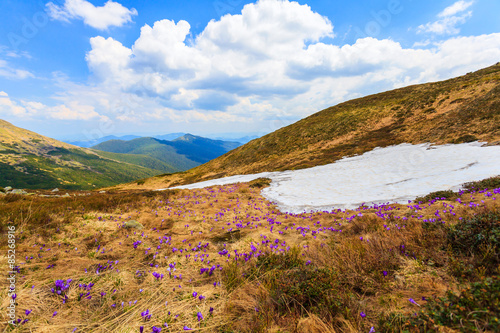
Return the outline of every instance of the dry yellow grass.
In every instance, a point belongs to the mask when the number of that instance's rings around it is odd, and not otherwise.
[[[458,280],[449,270],[443,230],[428,231],[423,220],[433,218],[435,210],[455,205],[453,213],[442,215],[446,225],[456,224],[460,217],[467,217],[487,209],[500,209],[500,201],[480,194],[464,194],[460,199],[465,203],[474,202],[479,206],[470,208],[451,201],[439,201],[423,205],[418,213],[422,218],[417,220],[415,210],[403,205],[390,205],[383,209],[393,215],[385,219],[379,218],[375,208],[296,215],[281,213],[261,196],[258,190],[245,183],[197,190],[181,190],[161,192],[126,191],[71,198],[0,197],[1,225],[17,225],[16,260],[21,272],[17,274],[17,318],[30,320],[14,329],[4,325],[2,332],[81,332],[138,332],[141,325],[145,332],[151,332],[153,326],[162,327],[162,332],[180,332],[187,326],[195,331],[210,332],[347,332],[366,331],[377,324],[378,319],[389,313],[412,313],[418,309],[407,300],[412,298],[423,304],[422,297],[441,296],[447,290],[456,288]],[[297,268],[262,267],[260,259],[275,254],[284,258],[295,250],[299,260],[317,269],[334,271],[338,300],[343,304],[335,314],[304,304],[298,307],[288,302],[288,310],[279,307],[275,294],[277,285],[287,279],[297,278]],[[68,296],[66,303],[51,291],[57,279],[72,279],[69,289],[62,293]],[[7,271],[6,240],[4,236],[0,242],[2,271]],[[128,220],[135,220],[143,224],[144,229],[126,229],[121,226]],[[0,292],[2,310],[6,308],[10,300],[5,286]],[[250,254],[253,245],[262,255],[245,260],[245,253]],[[200,269],[216,266],[212,275],[200,274]],[[152,319],[146,320],[140,314],[148,309]],[[152,272],[164,273],[164,278],[157,280]],[[78,286],[90,283],[96,284],[89,290]],[[1,312],[2,325],[7,322],[6,311]],[[170,278],[168,270],[174,262],[175,270]],[[24,310],[34,310],[27,317]],[[204,318],[198,322],[197,312]],[[26,210],[32,213],[26,219]],[[235,262],[236,253],[241,254]]]

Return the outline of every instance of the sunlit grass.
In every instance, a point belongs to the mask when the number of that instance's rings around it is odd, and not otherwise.
[[[188,329],[210,332],[368,332],[372,328],[378,332],[388,325],[398,331],[407,325],[407,318],[422,309],[428,299],[445,296],[448,290],[457,291],[472,282],[498,275],[498,269],[485,265],[484,258],[499,249],[479,246],[472,253],[456,251],[448,236],[463,223],[483,214],[499,215],[499,191],[490,189],[458,194],[452,199],[361,207],[355,210],[294,214],[283,213],[259,195],[260,188],[267,183],[260,180],[256,182],[196,190],[111,192],[66,198],[44,198],[36,196],[6,196],[0,198],[0,220],[3,233],[8,225],[16,226],[16,264],[19,270],[16,288],[17,318],[21,321],[20,325],[5,327],[6,332],[140,332],[141,325],[145,333],[161,327],[163,332],[176,332]],[[2,309],[8,305],[7,289],[0,290]],[[123,227],[127,221],[136,221],[145,227],[141,229]],[[4,236],[0,244],[5,257],[7,241]],[[6,260],[2,259],[2,269],[7,272]],[[2,312],[2,322],[7,322],[6,312]]]

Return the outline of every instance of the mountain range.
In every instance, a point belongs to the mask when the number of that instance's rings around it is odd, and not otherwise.
[[[84,148],[89,148],[104,142],[112,140],[117,140],[128,141],[139,138],[143,136],[131,135],[116,136],[114,135],[103,136],[103,137],[90,140],[61,140],[64,142],[77,146]],[[154,138],[162,140],[173,140],[186,134],[181,132],[177,133],[171,133],[163,135],[153,136]]]
[[[182,132],[177,132],[175,133],[171,133],[160,135],[145,136],[131,135],[126,135],[120,136],[110,135],[99,138],[88,140],[73,140],[61,139],[63,142],[84,148],[89,148],[104,142],[112,140],[117,140],[128,141],[139,138],[148,137],[157,139],[162,140],[171,141],[183,136],[187,134]],[[233,142],[243,144],[247,143],[252,140],[258,138],[259,136],[252,133],[241,137],[241,133],[226,133],[225,136],[215,134],[203,136],[209,139],[216,140]]]
[[[128,155],[134,155],[144,157],[143,163],[139,162],[141,166],[152,168],[166,172],[183,171],[207,162],[239,146],[239,143],[216,140],[213,140],[189,134],[186,134],[171,141],[148,137],[138,138],[129,141],[117,140],[110,140],[99,144],[92,147],[92,149],[100,151],[99,154],[107,157],[121,160],[125,162],[131,162]],[[116,156],[117,153],[127,155],[125,160],[121,159],[123,156]]]
[[[46,189],[55,187],[69,189],[91,189],[109,186],[166,173],[181,171],[197,166],[223,154],[239,145],[238,143],[220,141],[207,139],[187,134],[172,141],[161,140],[152,138],[136,138],[129,141],[119,140],[111,140],[99,144],[92,149],[79,147],[40,135],[31,131],[20,128],[4,120],[0,120],[0,186],[9,186],[21,188],[33,188]]]

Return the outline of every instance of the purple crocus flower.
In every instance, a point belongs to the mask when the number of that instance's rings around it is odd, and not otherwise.
[[[202,314],[203,313],[199,312],[197,314],[198,321],[200,321],[204,319]]]
[[[362,318],[365,318],[366,316],[367,315],[363,312],[361,312],[360,315]]]
[[[143,333],[144,329],[143,325],[142,327],[141,325],[139,329],[140,331],[140,333]]]
[[[192,330],[192,329],[185,325],[183,328],[183,330],[188,331],[188,330]]]
[[[418,306],[420,306],[414,299],[410,298],[409,301],[409,302]]]
[[[161,330],[161,327],[152,326],[154,327],[152,327],[152,331],[153,333],[157,333],[161,332],[162,328]]]

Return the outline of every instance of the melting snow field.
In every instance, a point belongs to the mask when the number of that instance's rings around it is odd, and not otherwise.
[[[265,172],[257,174],[232,176],[173,188],[191,189],[242,182],[247,182],[260,177],[272,178],[271,186],[262,191],[262,195],[279,206],[281,211],[297,213],[313,211],[330,211],[335,208],[355,208],[363,204],[395,202],[404,203],[417,197],[439,190],[458,190],[461,184],[500,175],[500,146],[483,147],[481,142],[463,144],[434,146],[430,144],[411,145],[405,144],[383,148],[378,148],[359,156],[344,158],[331,164],[301,170],[278,172]]]

